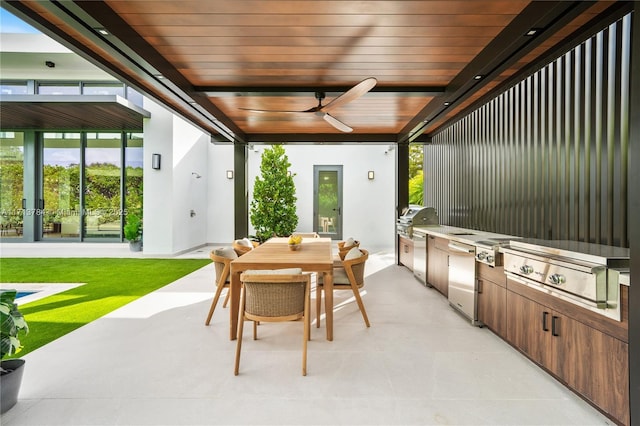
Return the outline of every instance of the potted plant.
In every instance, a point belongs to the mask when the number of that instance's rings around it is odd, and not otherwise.
[[[298,217],[296,211],[296,190],[293,178],[288,172],[290,165],[284,149],[281,145],[275,145],[271,148],[265,149],[262,154],[260,167],[261,175],[256,177],[253,192],[253,199],[251,203],[250,216],[251,222],[256,232],[256,237],[259,242],[263,242],[274,236],[284,237],[291,235],[298,225]]]
[[[126,223],[124,227],[124,235],[125,239],[129,241],[130,251],[142,251],[142,220],[137,214],[133,213],[128,213],[126,219]]]
[[[17,290],[0,290],[0,391],[1,407],[0,412],[4,413],[16,404],[23,374],[25,361],[21,359],[6,359],[4,358],[18,353],[22,348],[19,338],[21,333],[28,333],[28,327],[26,322],[15,301]]]

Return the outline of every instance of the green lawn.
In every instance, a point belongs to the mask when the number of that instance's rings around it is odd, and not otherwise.
[[[7,283],[85,283],[87,284],[21,306],[20,310],[24,315],[30,329],[29,334],[20,338],[24,348],[15,356],[22,356],[132,301],[172,282],[208,264],[211,260],[205,259],[131,259],[97,258],[3,258],[0,262],[0,282]]]

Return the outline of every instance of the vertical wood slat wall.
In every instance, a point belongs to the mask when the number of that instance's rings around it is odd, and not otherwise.
[[[425,146],[425,205],[437,208],[441,224],[533,238],[570,240],[628,247],[627,226],[627,176],[629,136],[629,97],[631,16],[627,15],[528,77],[460,120],[433,136],[432,144]]]

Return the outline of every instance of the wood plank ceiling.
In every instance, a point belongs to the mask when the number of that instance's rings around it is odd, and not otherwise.
[[[99,65],[160,100],[213,134],[218,141],[251,142],[405,142],[422,140],[458,114],[569,37],[582,26],[613,5],[614,1],[445,0],[416,1],[236,0],[223,1],[109,0],[102,2],[44,2],[27,0],[5,2],[45,31]],[[377,85],[367,94],[332,111],[332,115],[355,129],[350,134],[337,130],[316,114],[258,113],[246,109],[302,111],[318,105],[314,92],[326,92],[323,106],[368,76],[377,78]],[[540,30],[534,37],[525,35],[530,29]]]

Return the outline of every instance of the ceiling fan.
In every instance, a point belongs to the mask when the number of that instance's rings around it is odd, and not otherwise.
[[[241,108],[239,109],[256,112],[300,113],[312,113],[323,118],[327,122],[340,131],[348,133],[353,131],[353,129],[333,116],[328,112],[358,98],[370,91],[377,83],[377,79],[373,77],[369,77],[360,82],[339,96],[334,99],[326,105],[322,105],[322,101],[325,97],[325,92],[316,92],[315,96],[318,101],[318,105],[309,109],[300,111],[280,110],[263,110],[247,108]]]

